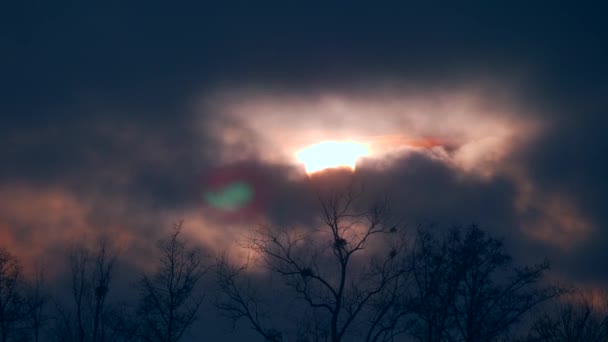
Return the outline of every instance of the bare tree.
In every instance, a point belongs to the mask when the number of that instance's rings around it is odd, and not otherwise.
[[[579,293],[577,293],[573,298],[561,303],[549,306],[546,312],[539,317],[534,323],[526,341],[533,342],[547,341],[548,342],[599,342],[608,340],[608,298],[604,298],[604,303],[594,303],[592,299]]]
[[[564,292],[559,288],[539,285],[544,273],[550,266],[546,262],[535,266],[519,268],[515,266],[511,257],[505,253],[502,242],[490,237],[474,225],[465,230],[455,229],[442,241],[435,240],[429,232],[422,231],[419,236],[419,248],[413,257],[417,290],[417,311],[419,318],[417,336],[420,340],[429,341],[456,340],[471,342],[492,341],[506,334],[512,326],[520,320],[522,316],[539,304]]]
[[[94,251],[82,246],[74,246],[70,251],[69,255],[71,295],[73,302],[73,309],[71,310],[62,305],[57,305],[57,320],[53,330],[57,340],[82,342],[86,341],[103,342],[112,340],[107,335],[107,330],[111,329],[110,324],[114,324],[114,321],[105,321],[107,306],[106,302],[110,286],[112,273],[118,254],[112,252],[107,240],[101,240]]]
[[[27,285],[22,274],[22,268],[17,258],[5,249],[0,248],[0,341],[7,342],[15,338],[25,336],[28,329],[28,323],[33,311],[39,308],[40,303],[32,299],[26,291]]]
[[[72,316],[70,312],[64,306],[59,304],[60,303],[55,302],[55,308],[53,320],[54,322],[49,330],[49,334],[53,339],[55,341],[61,341],[70,342],[75,341],[72,320]]]
[[[116,259],[116,255],[109,252],[107,242],[103,240],[96,255],[92,279],[94,295],[93,333],[92,342],[105,341],[106,333],[106,325],[103,321],[105,317],[104,312],[104,308],[111,279],[112,271]]]
[[[19,288],[21,280],[21,267],[17,259],[5,249],[0,249],[0,337],[2,342],[7,342],[15,330],[15,326],[21,318],[23,303],[23,298],[19,292]]]
[[[85,323],[85,316],[86,302],[90,295],[90,286],[88,274],[88,268],[90,260],[90,251],[83,247],[74,247],[70,252],[69,258],[71,275],[72,294],[75,306],[75,319],[76,341],[81,342],[85,342]]]
[[[257,290],[252,284],[251,279],[246,278],[242,278],[243,273],[247,271],[249,265],[245,265],[238,267],[231,265],[227,260],[225,255],[216,259],[216,273],[218,285],[222,296],[216,300],[216,306],[224,316],[233,321],[233,329],[237,321],[244,318],[250,323],[252,328],[258,333],[267,341],[278,342],[282,340],[281,334],[278,330],[269,327],[267,313],[264,309]]]
[[[458,256],[454,245],[455,239],[449,239],[439,240],[428,231],[419,229],[413,253],[413,277],[416,291],[412,302],[419,320],[412,327],[413,334],[421,341],[434,342],[449,340],[449,332],[454,323],[451,314],[451,309],[458,292],[458,286],[463,276],[463,265]]]
[[[153,275],[145,275],[141,281],[141,286],[143,297],[139,312],[142,317],[143,338],[147,341],[178,342],[197,318],[197,313],[203,299],[203,295],[198,295],[197,286],[201,278],[206,272],[200,250],[196,248],[189,248],[181,238],[182,221],[175,225],[172,234],[166,239],[158,242],[158,248],[161,254],[159,267]]]
[[[298,328],[296,338],[296,342],[325,342],[330,341],[331,335],[330,329],[326,315],[315,314],[314,310],[310,310],[302,316],[308,319],[303,320],[302,324],[297,327]]]
[[[138,337],[138,332],[140,327],[139,323],[132,313],[130,306],[125,303],[118,303],[120,304],[110,306],[109,308],[103,311],[101,319],[103,323],[102,327],[104,331],[103,336],[105,341],[120,342],[125,342],[136,341]]]
[[[400,300],[403,296],[409,272],[409,266],[406,261],[405,244],[399,237],[396,226],[392,225],[388,201],[380,201],[365,210],[357,209],[362,192],[354,192],[351,185],[347,191],[333,191],[327,196],[319,195],[322,212],[321,228],[300,232],[293,230],[276,230],[271,227],[264,227],[253,232],[247,239],[246,246],[260,257],[263,266],[283,279],[287,287],[305,307],[301,312],[310,312],[316,320],[316,329],[321,327],[326,333],[300,338],[304,340],[320,340],[324,337],[333,342],[348,340],[354,335],[365,336],[366,341],[377,341],[390,340],[395,334],[400,333],[399,324],[407,311],[407,306]],[[284,334],[273,328],[268,328],[267,309],[262,309],[261,301],[246,283],[246,267],[231,267],[223,260],[219,260],[217,269],[218,283],[222,295],[217,306],[220,310],[234,321],[244,318],[267,341],[281,341]]]
[[[35,272],[34,278],[29,288],[27,299],[27,306],[30,313],[30,326],[32,337],[35,342],[40,341],[40,334],[43,327],[48,318],[45,313],[45,308],[49,298],[48,294],[44,289],[44,276],[43,269],[37,264]]]

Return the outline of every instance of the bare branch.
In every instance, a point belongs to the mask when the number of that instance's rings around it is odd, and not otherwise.
[[[195,248],[190,248],[181,239],[182,221],[174,225],[173,232],[165,239],[159,241],[157,246],[161,254],[159,267],[153,275],[144,275],[141,280],[140,287],[143,295],[140,306],[139,311],[144,319],[142,323],[145,336],[149,341],[178,342],[197,318],[197,314],[204,297],[197,294],[197,285],[202,277],[207,271],[203,265],[200,251]]]

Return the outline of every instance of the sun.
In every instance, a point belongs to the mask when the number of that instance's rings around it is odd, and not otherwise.
[[[306,172],[309,174],[329,168],[346,167],[354,170],[357,159],[364,156],[368,155],[369,151],[366,145],[354,142],[347,142],[325,141],[306,148],[295,154],[298,160],[305,165]]]

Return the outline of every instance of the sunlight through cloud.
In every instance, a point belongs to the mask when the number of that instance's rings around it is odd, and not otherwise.
[[[306,172],[309,174],[329,168],[346,167],[354,171],[357,159],[369,154],[369,150],[365,145],[354,142],[345,142],[325,141],[307,148],[297,153],[296,158],[305,165]]]

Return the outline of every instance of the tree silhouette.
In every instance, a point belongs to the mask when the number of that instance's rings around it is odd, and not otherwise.
[[[277,342],[282,340],[281,333],[275,329],[267,327],[267,322],[264,321],[266,314],[262,308],[263,304],[259,297],[257,289],[253,286],[251,280],[243,277],[243,273],[247,271],[248,265],[236,267],[228,262],[226,256],[217,257],[216,264],[216,272],[218,287],[221,293],[220,297],[216,302],[216,306],[224,316],[232,320],[234,325],[239,319],[245,319],[251,324],[252,328],[262,336],[267,341],[272,341]]]
[[[90,255],[89,250],[82,247],[74,247],[71,251],[69,257],[71,275],[72,295],[74,300],[76,315],[75,327],[76,331],[76,341],[81,342],[85,341],[85,309],[86,301],[89,296],[88,267]]]
[[[33,341],[38,342],[44,325],[48,319],[45,310],[46,305],[49,299],[49,295],[44,289],[44,283],[45,285],[43,270],[38,264],[35,269],[35,275],[32,283],[28,288],[27,300],[26,304],[30,313],[29,322],[30,320],[29,328],[31,330]]]
[[[115,320],[106,320],[108,308],[107,297],[110,289],[112,274],[117,256],[111,249],[106,240],[101,240],[94,251],[82,246],[73,246],[70,251],[68,257],[70,275],[71,295],[73,302],[73,308],[69,309],[63,305],[58,305],[56,321],[54,329],[55,339],[59,341],[76,341],[81,342],[90,341],[95,342],[116,341],[115,337],[111,339],[113,335]]]
[[[413,259],[415,284],[417,289],[414,301],[419,320],[415,334],[421,341],[432,341],[455,340],[471,342],[491,341],[508,333],[510,328],[520,320],[522,316],[539,304],[563,293],[562,289],[550,286],[544,287],[539,284],[549,266],[547,262],[530,267],[516,268],[511,257],[505,252],[502,242],[490,237],[476,226],[472,226],[467,229],[455,229],[443,240],[438,240],[428,231],[420,231]]]
[[[414,325],[413,333],[419,340],[429,342],[437,342],[449,339],[449,331],[453,324],[451,313],[451,307],[457,295],[458,286],[463,274],[463,266],[457,254],[457,248],[454,244],[455,239],[439,240],[428,231],[419,229],[412,258],[413,265],[414,291],[412,302],[419,321]]]
[[[160,263],[155,274],[143,276],[140,284],[143,296],[139,310],[142,320],[142,338],[146,341],[178,342],[197,318],[197,313],[203,299],[203,295],[198,295],[197,288],[199,281],[206,271],[199,248],[189,248],[184,241],[179,238],[182,230],[182,221],[175,225],[172,234],[166,239],[159,241],[157,246],[161,254]]]
[[[362,197],[350,185],[347,191],[331,191],[327,196],[319,195],[322,211],[322,227],[302,232],[275,229],[271,227],[263,227],[253,232],[247,239],[246,246],[260,258],[261,265],[280,277],[294,296],[316,320],[314,335],[300,336],[300,340],[318,340],[324,337],[333,342],[349,340],[355,335],[365,336],[365,341],[380,341],[389,340],[403,331],[399,325],[408,308],[401,300],[408,280],[409,266],[406,261],[405,244],[392,223],[388,202],[384,200],[377,202],[365,210],[359,210],[357,201]],[[217,306],[223,313],[234,321],[245,318],[255,330],[268,341],[282,341],[284,333],[268,326],[266,314],[268,308],[262,308],[263,304],[245,278],[248,265],[239,267],[231,266],[223,259],[218,261],[217,273],[220,296]]]
[[[26,290],[27,285],[23,277],[21,264],[17,258],[4,248],[0,248],[0,341],[7,342],[17,338],[27,338],[29,327],[28,322],[33,312],[41,306],[41,301],[37,298],[29,296]]]
[[[576,295],[568,301],[555,305],[550,306],[535,322],[526,341],[531,342],[538,342],[542,341],[553,342],[599,342],[608,340],[608,298],[603,298],[603,303],[595,303],[589,298],[577,292]]]
[[[8,342],[15,330],[15,326],[22,319],[24,306],[23,299],[20,293],[21,271],[21,267],[17,259],[5,249],[0,249],[0,336],[2,342]]]
[[[105,317],[103,314],[107,295],[109,290],[112,272],[115,262],[116,256],[110,254],[107,247],[107,243],[102,242],[94,261],[94,267],[92,281],[93,281],[94,303],[93,328],[92,342],[105,341],[106,333],[106,326],[103,321]]]

